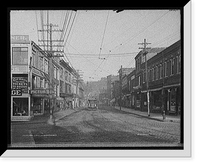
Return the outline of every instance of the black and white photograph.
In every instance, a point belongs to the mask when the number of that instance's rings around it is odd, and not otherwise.
[[[76,149],[106,149],[161,150],[185,150],[184,127],[185,114],[184,101],[183,61],[184,57],[183,30],[183,8],[127,9],[54,9],[43,9],[25,10],[21,9],[15,10],[10,10],[10,106],[9,114],[10,124],[10,142],[8,146],[11,149]]]

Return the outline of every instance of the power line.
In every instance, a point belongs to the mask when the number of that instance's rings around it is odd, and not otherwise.
[[[110,55],[108,56],[120,57],[125,55],[130,56],[132,56],[132,54],[140,53],[138,52],[130,52],[128,53],[120,53],[106,54],[102,54],[100,55],[105,56],[108,55],[106,56]],[[82,56],[95,57],[99,55],[97,54],[80,54],[82,53],[78,54],[74,53],[69,53],[71,55]],[[113,56],[116,55],[118,56]]]
[[[104,38],[107,25],[109,13],[109,10],[108,12],[105,25],[103,35],[101,42],[99,54],[99,58],[100,60],[101,49],[102,51],[102,46]]]
[[[68,30],[69,25],[71,18],[72,14],[72,10],[69,17],[69,19],[67,19],[67,26],[65,26],[65,32],[63,38],[64,39]]]
[[[97,65],[88,59],[83,55],[75,48],[69,43],[67,42],[69,45],[70,46],[76,51],[80,54],[78,55],[80,55],[84,58],[89,62],[95,66]],[[102,70],[110,74],[111,73],[101,68],[101,70]]]
[[[39,30],[38,26],[37,13],[35,10],[36,20],[37,32],[37,36],[39,41],[39,34],[38,30]]]
[[[145,31],[159,20],[164,17],[164,16],[170,12],[171,11],[169,11],[165,13],[160,17],[154,21],[149,25],[140,31],[140,32],[133,36],[129,38],[115,47],[112,49],[111,48],[112,51],[119,47],[119,46],[124,45],[131,41],[133,39],[137,37],[142,33]]]
[[[64,47],[66,43],[70,34],[72,28],[74,23],[75,17],[76,19],[76,13],[78,12],[76,12],[73,19],[69,32],[64,44]]]

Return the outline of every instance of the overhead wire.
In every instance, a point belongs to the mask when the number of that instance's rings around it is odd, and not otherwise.
[[[38,25],[37,12],[36,10],[35,12],[36,18],[36,22],[37,32],[38,42],[39,40],[39,32],[38,29],[39,31]]]
[[[167,14],[171,11],[168,11],[154,21],[149,25],[141,30],[142,31],[138,31],[140,32],[138,33],[133,36],[132,36],[123,42],[116,46],[112,49],[111,48],[112,51],[119,47],[119,46],[124,45],[131,41],[133,39],[137,37],[145,31],[150,27],[153,25]]]
[[[64,46],[65,46],[70,34],[72,28],[74,23],[74,21],[76,17],[77,12],[76,11],[72,21],[69,31],[69,32],[65,41]]]
[[[100,57],[100,56],[102,49],[103,42],[104,38],[107,25],[109,14],[109,10],[108,12],[105,25],[103,34],[100,47],[99,54],[99,59]]]

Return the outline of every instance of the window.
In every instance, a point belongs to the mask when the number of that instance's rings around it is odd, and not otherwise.
[[[154,70],[154,79],[155,81],[157,77],[156,76],[156,70],[157,72],[156,67],[155,65]]]
[[[164,65],[164,76],[167,77],[167,62],[165,62]]]
[[[67,78],[70,80],[68,80],[71,84],[71,73],[69,73],[69,77]]]
[[[152,68],[152,81],[154,81],[154,68]]]
[[[28,98],[13,98],[13,116],[28,116]]]
[[[171,71],[170,70],[170,65],[171,67],[170,62],[170,60],[168,60],[167,65],[167,76],[170,76]]]
[[[174,60],[170,59],[170,75],[173,75],[173,61]]]
[[[148,83],[150,80],[150,68],[148,71]]]
[[[57,67],[53,66],[54,72],[54,77],[56,80],[56,73],[57,75],[56,71],[56,68]]]
[[[172,75],[175,74],[175,68],[176,70],[175,65],[175,58],[173,58],[172,63]]]
[[[36,87],[39,88],[40,88],[40,77],[36,77]]]
[[[44,61],[44,72],[48,74],[48,60],[46,58]]]
[[[47,90],[48,86],[48,82],[45,78],[44,84],[44,88],[46,88]]]
[[[28,65],[28,47],[13,47],[12,50],[12,64],[15,65]]]
[[[143,72],[143,84],[146,80],[146,72]]]
[[[37,87],[36,80],[37,82],[36,77],[36,76],[33,75],[32,78],[32,89],[35,89]]]
[[[44,71],[43,58],[41,56],[39,59],[39,66],[40,64],[39,69],[42,71]]]
[[[56,70],[56,79],[59,80],[59,71],[57,67]]]
[[[140,87],[140,75],[138,78],[138,84]]]
[[[63,68],[61,68],[60,73],[60,78],[63,78]]]
[[[160,77],[162,80],[163,74],[163,64],[161,62],[160,67]]]
[[[156,76],[155,77],[157,81],[158,78],[158,66],[156,66]]]

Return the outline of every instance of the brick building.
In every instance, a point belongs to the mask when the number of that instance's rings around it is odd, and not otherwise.
[[[149,88],[148,88],[150,95],[150,111],[155,112],[161,112],[163,106],[167,114],[172,113],[179,114],[181,110],[181,42],[180,40],[166,48],[155,48],[147,50],[147,58],[148,78]],[[147,97],[146,93],[147,93],[145,72],[145,65],[144,56],[141,50],[135,58],[136,62],[135,88],[135,93],[135,97],[140,99],[140,108],[143,112],[147,110]]]

